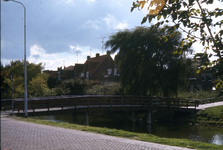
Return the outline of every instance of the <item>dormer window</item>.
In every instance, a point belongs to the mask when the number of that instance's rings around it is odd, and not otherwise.
[[[108,75],[111,75],[112,71],[112,69],[107,69],[108,73]]]
[[[85,73],[81,72],[83,73],[80,73],[80,77],[84,77]]]

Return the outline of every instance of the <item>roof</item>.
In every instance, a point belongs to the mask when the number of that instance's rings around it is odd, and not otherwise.
[[[78,73],[82,71],[84,68],[84,64],[75,64],[74,69],[74,71],[75,69],[77,73],[78,71]]]
[[[74,66],[68,66],[67,68],[66,66],[64,70],[74,70]]]
[[[91,78],[93,76],[95,72],[100,66],[104,61],[106,58],[111,57],[108,55],[103,55],[101,56],[90,58],[87,60],[86,61],[84,64],[85,65],[83,70],[82,71],[82,72],[86,72],[86,70],[88,67]]]
[[[63,70],[62,73],[61,78],[64,79],[69,79],[73,78],[73,70]]]
[[[50,77],[56,77],[57,79],[57,71],[48,70],[44,70],[43,72],[49,74]]]

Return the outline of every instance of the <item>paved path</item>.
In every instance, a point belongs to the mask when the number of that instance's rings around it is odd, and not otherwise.
[[[223,105],[223,101],[219,102],[211,103],[205,104],[201,104],[196,108],[199,109],[205,109],[211,107],[219,106]]]
[[[62,128],[36,124],[32,123],[14,120],[6,116],[1,115],[1,150],[9,149],[14,150],[132,150],[185,150],[188,148],[183,148],[152,143],[139,141],[135,140],[120,138],[99,134],[97,134],[86,132]]]

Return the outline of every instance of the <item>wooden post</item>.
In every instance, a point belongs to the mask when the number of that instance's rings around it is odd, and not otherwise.
[[[112,112],[112,96],[110,99],[110,104],[111,110]]]
[[[61,113],[63,114],[63,99],[61,99],[61,111],[62,109]]]
[[[141,96],[141,110],[143,110],[143,96]]]
[[[89,120],[88,115],[88,111],[86,111],[85,116],[86,122],[86,126],[89,126]]]
[[[147,125],[147,133],[150,134],[151,134],[151,124]]]
[[[123,112],[123,95],[121,98],[121,108]]]
[[[187,110],[188,108],[188,99],[187,101]]]
[[[136,122],[135,118],[135,114],[132,110],[132,123],[135,123]]]
[[[74,100],[75,112],[77,112],[76,99]]]
[[[151,110],[148,110],[147,117],[147,124],[151,124]]]
[[[87,109],[89,112],[89,98],[87,98]]]
[[[33,113],[34,116],[35,114],[35,108],[34,101],[32,101]]]
[[[49,100],[47,100],[47,102],[48,114],[49,116]]]
[[[101,99],[99,99],[99,111],[101,111]]]

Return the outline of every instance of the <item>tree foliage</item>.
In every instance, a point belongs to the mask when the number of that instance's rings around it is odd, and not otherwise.
[[[158,27],[161,25],[168,24],[172,23],[174,29],[179,29],[185,33],[186,33],[186,37],[184,37],[184,40],[188,41],[188,44],[191,45],[196,42],[200,42],[203,46],[203,50],[207,50],[209,49],[213,51],[209,56],[209,58],[213,56],[213,53],[218,59],[208,64],[202,64],[201,69],[204,69],[211,66],[215,70],[215,74],[217,78],[215,81],[217,88],[223,89],[223,69],[223,52],[223,32],[222,28],[223,22],[223,16],[222,18],[223,13],[222,4],[223,0],[138,0],[132,4],[131,12],[136,8],[141,9],[147,9],[148,13],[142,20],[142,24],[148,20],[150,22],[153,20],[157,20],[156,27]],[[222,89],[222,93],[223,95],[223,90]]]
[[[210,64],[208,65],[215,65],[222,66],[223,60],[223,29],[222,31],[223,19],[222,17],[223,13],[223,9],[218,6],[223,0],[138,0],[132,4],[131,12],[136,8],[141,9],[147,9],[148,13],[142,20],[142,24],[148,20],[150,22],[153,20],[157,20],[156,27],[158,27],[161,25],[168,24],[172,23],[174,29],[178,29],[186,33],[186,37],[182,40],[186,40],[189,46],[196,42],[200,42],[203,46],[204,50],[208,50],[208,49],[212,50],[214,54],[219,58]],[[218,72],[218,77],[222,83],[222,78],[219,77],[223,74],[219,74],[219,69]],[[210,57],[213,55],[211,54],[208,56]],[[223,68],[220,69],[223,70]]]
[[[121,83],[125,94],[145,95],[148,94],[152,95],[157,93],[161,90],[164,96],[169,96],[172,94],[177,94],[177,90],[181,87],[186,86],[186,85],[190,71],[190,60],[185,59],[184,54],[189,51],[188,47],[183,43],[185,42],[180,43],[179,40],[181,38],[181,34],[178,31],[174,30],[174,32],[169,33],[170,28],[167,26],[163,28],[153,28],[155,27],[148,28],[142,27],[138,27],[132,30],[127,30],[118,32],[110,37],[110,39],[105,43],[106,47],[111,47],[111,51],[114,52],[119,51],[116,57],[116,61],[119,65],[121,72]]]
[[[15,61],[11,61],[10,64],[6,65],[5,67],[1,66],[1,98],[11,98],[12,96],[12,86],[11,75],[13,75],[13,97],[15,98],[20,97],[24,97],[24,61],[16,60]],[[43,68],[43,67],[41,63],[37,64],[27,62],[27,89],[28,97],[45,96],[46,93],[43,93],[48,91],[47,81],[48,77],[48,75],[40,73]]]

